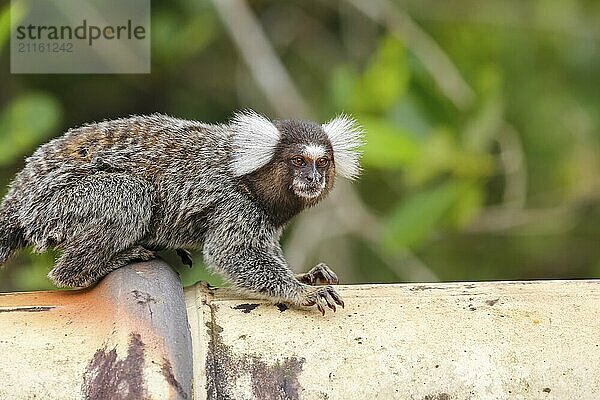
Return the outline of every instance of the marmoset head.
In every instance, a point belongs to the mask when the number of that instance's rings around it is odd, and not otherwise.
[[[320,126],[311,122],[286,120],[284,121],[275,121],[274,125],[282,134],[271,163],[280,167],[274,170],[285,176],[293,193],[301,199],[312,200],[324,195],[333,185],[335,173],[335,165],[333,149],[330,142]]]
[[[362,143],[362,131],[351,117],[341,115],[322,125],[307,121],[289,120],[272,121],[252,111],[235,114],[230,126],[233,131],[231,168],[235,176],[246,177],[254,194],[262,201],[269,203],[269,207],[287,207],[296,213],[305,207],[314,205],[329,193],[334,184],[335,175],[340,175],[349,179],[356,179],[360,173],[359,158],[359,148]]]

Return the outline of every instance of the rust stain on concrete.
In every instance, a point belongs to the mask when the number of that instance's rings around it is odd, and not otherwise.
[[[254,356],[249,359],[251,380],[253,394],[259,399],[298,399],[301,388],[298,382],[298,377],[302,370],[304,360],[294,357],[289,357],[273,365],[269,365],[258,357]]]
[[[169,360],[165,358],[163,360],[161,372],[170,386],[172,388],[176,391],[181,398],[185,399],[189,399],[189,394],[185,392],[182,386],[177,380],[174,375],[173,370],[171,364]]]
[[[252,391],[254,398],[268,400],[297,400],[302,388],[299,383],[298,379],[306,359],[294,356],[286,357],[273,364],[269,364],[256,355],[248,354],[236,354],[231,347],[223,343],[221,336],[223,329],[213,320],[206,323],[210,340],[208,344],[205,373],[207,379],[206,383],[207,399],[212,400],[223,400],[235,399],[234,391],[239,385],[239,378],[249,376]]]
[[[89,363],[84,373],[83,392],[86,399],[106,399],[125,400],[142,399],[146,397],[146,389],[143,375],[144,369],[144,344],[139,333],[131,333],[126,357],[121,360],[117,360],[117,349],[115,348],[109,350],[105,347],[96,351]]]

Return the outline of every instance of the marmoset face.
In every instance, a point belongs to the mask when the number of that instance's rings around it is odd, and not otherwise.
[[[329,173],[333,166],[333,156],[332,152],[322,145],[312,144],[307,145],[297,145],[289,155],[287,161],[292,179],[292,189],[297,196],[307,199],[313,199],[319,197],[322,193],[326,186],[327,179],[333,179],[333,174]]]
[[[279,120],[271,121],[253,112],[237,113],[231,124],[232,143],[231,169],[235,177],[243,177],[242,182],[262,208],[268,210],[278,225],[283,224],[303,209],[316,205],[333,189],[336,173],[348,179],[355,179],[360,173],[358,150],[362,142],[362,131],[351,118],[341,115],[324,124],[298,120]]]

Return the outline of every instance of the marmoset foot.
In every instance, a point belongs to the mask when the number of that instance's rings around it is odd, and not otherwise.
[[[300,282],[313,286],[319,285],[319,284],[323,285],[338,284],[339,281],[337,276],[325,263],[320,263],[308,272],[304,274],[295,275]]]
[[[316,289],[312,292],[307,295],[307,300],[301,305],[307,306],[311,306],[316,305],[319,311],[325,316],[325,307],[329,307],[331,309],[335,312],[336,310],[336,304],[344,308],[344,303],[340,295],[330,286],[324,286]]]
[[[180,249],[176,250],[177,255],[179,256],[183,264],[186,265],[191,268],[193,267],[193,261],[192,259],[191,252],[185,249]]]

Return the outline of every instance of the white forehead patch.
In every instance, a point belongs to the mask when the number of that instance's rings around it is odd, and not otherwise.
[[[316,160],[321,157],[322,157],[326,154],[326,150],[324,146],[320,145],[312,144],[308,145],[306,145],[303,150],[303,155],[311,159]]]
[[[360,154],[359,148],[363,145],[363,131],[353,118],[343,114],[341,114],[322,126],[331,143],[333,149],[336,172],[349,179],[356,179],[360,173],[360,166],[359,162]]]
[[[253,172],[267,164],[272,158],[281,136],[280,132],[269,119],[251,110],[236,113],[230,124],[233,133],[232,140],[232,158],[230,166],[235,176],[242,176]]]

